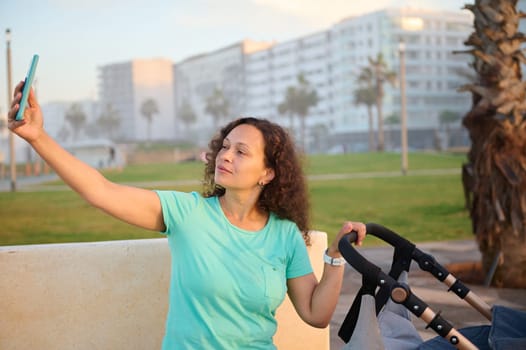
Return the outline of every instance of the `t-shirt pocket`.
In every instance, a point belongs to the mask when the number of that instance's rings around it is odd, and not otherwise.
[[[284,266],[268,265],[262,266],[264,275],[265,283],[265,297],[276,299],[276,301],[280,303],[284,298],[286,291],[286,278]]]

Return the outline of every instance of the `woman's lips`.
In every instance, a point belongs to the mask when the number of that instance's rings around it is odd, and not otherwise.
[[[222,166],[217,166],[216,168],[219,172],[226,173],[232,173],[231,171]]]

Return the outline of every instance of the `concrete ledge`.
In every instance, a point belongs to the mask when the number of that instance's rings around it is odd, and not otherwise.
[[[168,303],[168,290],[170,274],[170,252],[165,238],[152,239],[87,243],[57,244],[0,247],[0,349],[52,349],[56,350],[85,349],[160,349]],[[318,350],[329,349],[329,329],[316,329],[305,324],[297,315],[287,297],[277,312],[278,330],[275,336],[275,343],[279,349],[307,349]],[[321,276],[323,269],[322,255],[327,246],[327,235],[322,232],[313,232],[309,253],[317,278]]]

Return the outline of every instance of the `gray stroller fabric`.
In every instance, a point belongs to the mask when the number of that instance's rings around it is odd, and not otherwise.
[[[411,315],[405,307],[389,300],[378,316],[375,316],[375,301],[373,295],[362,295],[360,312],[355,330],[349,342],[341,350],[357,350],[361,349],[376,350],[440,350],[457,349],[445,339],[439,336],[423,342],[415,327],[410,320]],[[480,350],[513,350],[526,349],[526,312],[496,305],[492,309],[492,324],[468,327],[457,330]]]
[[[409,311],[402,305],[394,303],[389,299],[386,305],[378,315],[378,322],[386,350],[416,350],[423,340],[411,321],[411,317]]]
[[[375,310],[375,300],[374,296],[365,293],[361,298],[360,311],[354,332],[349,341],[341,350],[361,350],[365,349],[370,350],[385,350],[384,344],[381,337],[380,330]]]
[[[405,306],[395,303],[390,299],[389,299],[384,307],[380,312],[378,316],[378,322],[385,346],[385,350],[415,350],[423,341],[418,332],[411,321],[411,315]],[[402,271],[398,279],[398,282],[407,284],[408,279],[408,275],[407,271]]]
[[[343,348],[343,350],[356,350],[360,349],[375,350],[416,350],[423,341],[418,332],[411,321],[411,316],[408,310],[402,305],[394,303],[390,298],[377,317],[375,313],[375,300],[374,296],[368,294],[364,294],[361,299],[360,310],[356,326],[350,340]],[[397,281],[403,283],[407,283],[407,272],[403,271]]]

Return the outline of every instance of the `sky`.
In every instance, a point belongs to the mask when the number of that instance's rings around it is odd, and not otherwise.
[[[25,78],[32,55],[38,53],[40,57],[34,85],[38,90],[39,103],[76,101],[86,99],[97,99],[97,67],[135,59],[164,58],[177,62],[194,55],[209,52],[246,39],[282,42],[326,29],[346,17],[363,14],[384,8],[406,6],[460,11],[465,3],[473,3],[474,0],[380,0],[371,1],[349,0],[6,0],[0,0],[0,116],[6,113],[8,96],[7,91],[6,28],[11,29],[11,66],[13,86]]]

